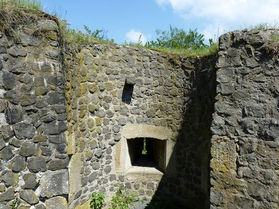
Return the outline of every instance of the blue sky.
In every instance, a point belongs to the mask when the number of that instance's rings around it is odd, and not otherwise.
[[[187,30],[192,29],[196,29],[205,35],[205,38],[212,38],[216,40],[218,36],[225,32],[250,26],[263,23],[267,23],[271,25],[277,25],[279,18],[279,0],[78,0],[42,0],[42,4],[45,11],[52,14],[56,14],[61,18],[67,20],[71,28],[78,29],[83,29],[83,25],[87,26],[91,29],[103,29],[107,31],[108,38],[113,38],[116,42],[121,44],[125,41],[137,41],[141,34],[142,42],[148,41],[156,38],[156,29],[168,30],[169,25]]]

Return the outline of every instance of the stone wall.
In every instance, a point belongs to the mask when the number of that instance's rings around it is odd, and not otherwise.
[[[171,56],[145,49],[113,45],[98,44],[77,49],[75,55],[68,53],[68,60],[71,64],[67,70],[67,92],[69,128],[68,132],[69,152],[72,156],[70,164],[70,198],[71,208],[83,204],[89,199],[92,192],[104,192],[108,195],[112,195],[122,184],[143,198],[149,200],[155,192],[162,175],[162,173],[141,174],[137,172],[129,175],[125,166],[125,153],[126,139],[141,137],[152,137],[162,139],[156,132],[169,133],[168,142],[171,150],[167,153],[170,155],[182,125],[185,100],[191,88],[187,77],[181,67],[181,61],[176,57],[177,61]],[[126,83],[133,85],[131,101],[127,102],[123,96]],[[129,124],[134,124],[133,128],[128,130]],[[78,178],[79,184],[74,183]]]
[[[212,114],[214,110],[214,106],[216,91],[216,82],[215,71],[216,55],[212,55],[207,57],[197,58],[182,58],[182,69],[187,77],[187,84],[188,92],[183,96],[187,99],[184,107],[182,128],[179,132],[173,154],[170,160],[170,165],[174,164],[176,168],[174,174],[170,175],[168,173],[173,171],[173,167],[170,166],[161,181],[156,193],[162,200],[166,199],[166,195],[170,201],[171,199],[180,204],[177,208],[182,208],[186,207],[190,209],[203,208],[209,208],[209,190],[210,186],[209,179],[209,165],[210,157],[211,137],[212,135],[210,129],[212,118]],[[151,202],[156,204],[156,200]]]
[[[67,129],[64,90],[64,76],[62,68],[60,36],[56,20],[44,14],[36,16],[26,15],[23,10],[22,13],[15,13],[10,17],[15,17],[16,22],[6,22],[2,19],[0,25],[2,29],[0,35],[0,139],[0,208],[11,208],[12,201],[19,197],[21,201],[21,206],[29,206],[33,205],[36,208],[51,208],[54,202],[62,207],[67,204],[68,186],[68,173],[67,168],[68,164],[67,145],[63,132]],[[1,17],[5,17],[5,13],[1,13]],[[5,24],[9,24],[9,28],[5,28]]]
[[[90,44],[81,46],[74,43],[69,44],[64,42],[55,18],[43,13],[31,14],[24,11],[7,14],[0,10],[0,182],[0,208],[11,208],[12,202],[19,198],[23,207],[35,209],[50,208],[88,208],[89,200],[92,192],[104,192],[108,199],[115,193],[120,186],[124,186],[143,199],[150,201],[153,206],[159,202],[174,201],[178,208],[278,208],[279,197],[278,174],[279,167],[278,122],[279,115],[278,104],[279,93],[278,46],[278,31],[270,30],[261,31],[257,30],[232,32],[221,36],[219,53],[204,57],[183,57],[140,48],[110,44]],[[144,139],[148,141],[148,150],[155,160],[148,164],[133,164],[142,149]]]
[[[279,208],[279,187],[278,183],[279,171],[279,160],[278,156],[279,150],[278,138],[279,130],[278,124],[279,112],[278,108],[279,82],[278,56],[277,47],[278,31],[270,30],[264,31],[252,30],[250,31],[237,31],[223,35],[220,39],[220,50],[218,55],[217,70],[217,92],[214,115],[211,128],[213,134],[211,152],[212,157],[210,165],[212,170],[210,175],[211,187],[210,196],[211,208]]]

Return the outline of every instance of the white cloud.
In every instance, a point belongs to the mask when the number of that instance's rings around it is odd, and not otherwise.
[[[217,24],[210,24],[208,25],[207,25],[201,33],[203,34],[205,39],[207,40],[211,39],[215,42],[216,42],[219,36],[229,31],[230,31],[229,28],[223,25]]]
[[[138,31],[133,30],[135,29],[131,29],[130,31],[126,33],[125,37],[129,40],[126,41],[136,43],[138,43],[140,40],[142,44],[145,44],[147,40],[145,36],[140,32]]]
[[[155,0],[161,6],[170,5],[173,9],[176,12],[186,19],[197,19],[217,25],[224,25],[228,27],[245,27],[262,23],[268,23],[272,25],[275,24],[275,20],[279,19],[279,0]]]

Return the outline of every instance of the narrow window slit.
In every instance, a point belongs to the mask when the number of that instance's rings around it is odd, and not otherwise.
[[[122,102],[127,103],[125,104],[130,104],[132,99],[134,86],[134,83],[130,82],[128,82],[130,81],[126,79],[123,90],[122,95]]]

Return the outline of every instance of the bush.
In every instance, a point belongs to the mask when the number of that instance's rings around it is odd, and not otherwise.
[[[146,43],[146,47],[153,48],[162,48],[183,49],[197,49],[202,48],[207,46],[204,43],[204,35],[198,33],[196,29],[195,30],[191,30],[191,29],[187,32],[186,33],[183,29],[179,29],[175,27],[170,26],[169,31],[165,31],[157,30],[156,32],[159,37],[154,41],[150,41]]]

